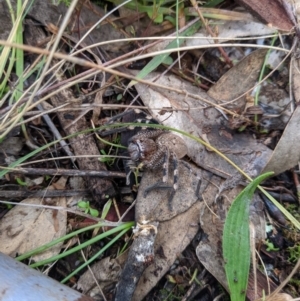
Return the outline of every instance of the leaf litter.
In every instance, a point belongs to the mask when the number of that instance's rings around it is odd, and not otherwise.
[[[135,213],[136,222],[144,226],[140,229],[152,229],[152,223],[157,229],[151,259],[135,289],[133,300],[142,300],[153,288],[158,287],[159,281],[171,268],[179,254],[191,245],[200,230],[208,237],[195,245],[197,258],[210,273],[227,289],[226,277],[223,268],[223,260],[220,248],[223,225],[231,202],[240,193],[246,181],[236,172],[235,168],[213,151],[210,145],[216,148],[253,178],[265,170],[274,170],[279,174],[295,166],[299,160],[296,141],[299,130],[297,107],[290,120],[291,113],[283,114],[290,103],[287,94],[279,94],[277,104],[283,99],[287,100],[275,112],[276,117],[282,117],[280,128],[277,122],[270,130],[286,129],[273,152],[262,140],[255,139],[249,132],[237,133],[236,129],[242,125],[247,127],[253,124],[249,120],[253,115],[247,115],[247,107],[254,107],[251,91],[256,84],[259,72],[267,50],[262,49],[252,52],[227,72],[207,92],[177,76],[168,74],[163,75],[158,71],[144,77],[150,84],[138,83],[135,87],[143,103],[149,110],[152,116],[162,124],[187,133],[201,139],[209,145],[205,146],[180,133],[176,133],[184,140],[187,147],[187,159],[192,171],[179,161],[179,188],[172,201],[172,211],[168,205],[168,191],[161,190],[151,191],[145,198],[143,192],[151,184],[157,183],[161,178],[161,174],[145,171],[140,184],[136,200]],[[5,240],[14,236],[15,241],[8,249],[9,243],[2,244],[8,254],[22,253],[37,246],[37,242],[47,226],[52,229],[47,240],[62,236],[66,231],[67,220],[65,214],[59,219],[47,210],[32,210],[26,211],[20,206],[13,209],[0,220],[1,234]],[[184,44],[189,47],[211,47],[215,41],[224,43],[236,38],[273,34],[277,28],[265,25],[254,19],[248,18],[247,21],[222,21],[218,26],[220,30],[215,39],[207,35],[203,28]],[[266,223],[261,198],[256,193],[250,208],[250,219],[255,228],[257,244],[266,239],[265,227]],[[107,41],[117,37],[122,37],[123,33],[110,26],[109,22],[99,30],[93,30],[85,42],[92,45],[96,41]],[[85,23],[97,21],[103,12],[91,4],[82,6],[80,17]],[[255,285],[259,295],[267,287],[264,276],[257,270],[259,282],[252,280],[250,275],[247,296],[251,301],[258,297],[251,293]],[[120,45],[108,42],[104,48],[116,57],[122,52]],[[38,1],[31,14],[45,25],[44,17],[40,20],[39,7],[41,2]],[[294,95],[297,103],[297,82],[298,69],[294,60]],[[119,265],[115,276],[106,278],[114,283],[118,277],[123,277]],[[200,176],[201,180],[201,202],[195,194]],[[18,217],[26,214],[31,219],[21,224]],[[49,8],[51,15],[48,19],[57,20],[57,12]],[[136,33],[147,29],[147,23],[139,27],[135,24]],[[266,108],[261,105],[258,109],[261,115],[265,115]],[[107,257],[100,261],[106,264],[115,261]],[[291,28],[284,13],[285,27]],[[40,199],[22,201],[40,203]],[[267,93],[262,93],[261,98],[269,99]],[[126,43],[122,51],[130,51]],[[77,20],[75,14],[71,21],[76,24]],[[24,242],[28,241],[29,236],[31,245],[27,246]],[[140,238],[136,234],[135,239],[137,244]],[[104,282],[105,275],[98,278]],[[267,99],[266,105],[273,107]],[[150,85],[153,78],[156,85]],[[254,6],[249,0],[248,7]],[[80,287],[87,291],[85,284]],[[61,245],[54,252],[59,252]],[[119,22],[113,18],[109,21]],[[275,284],[271,282],[271,286],[275,288]],[[95,267],[96,271],[103,268]],[[14,232],[7,232],[8,228]]]
[[[47,209],[43,208],[43,200],[38,198],[28,198],[19,203],[23,206],[16,206],[9,211],[1,220],[0,227],[0,238],[1,240],[0,251],[6,254],[14,257],[18,254],[23,254],[36,248],[46,244],[65,235],[66,231],[67,214],[66,211]],[[62,242],[42,253],[32,256],[33,261],[37,261],[47,259],[59,253],[64,242]],[[59,198],[51,198],[51,206],[66,207],[66,198],[63,197]],[[66,182],[66,178],[61,177],[60,181],[61,189],[64,189]],[[47,189],[55,189],[54,186]]]

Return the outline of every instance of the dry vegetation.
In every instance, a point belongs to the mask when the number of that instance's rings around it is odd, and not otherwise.
[[[0,252],[48,273],[51,277],[99,300],[299,300],[300,290],[299,150],[300,146],[299,110],[300,90],[297,13],[300,8],[300,3],[284,1],[242,1],[172,2],[122,1],[96,3],[81,0],[54,4],[37,0],[32,3],[28,1],[2,2],[3,9],[0,13],[0,94],[0,156],[1,162],[0,177]],[[145,124],[140,118],[148,120],[147,131],[172,132],[173,136],[160,154],[158,168],[153,171],[142,157],[133,167],[129,165],[128,142]],[[138,137],[134,150],[143,153],[143,135]],[[150,144],[160,148],[160,141],[155,138]],[[169,176],[164,175],[167,164]],[[151,149],[152,156],[159,151]],[[178,188],[173,190],[174,181]]]

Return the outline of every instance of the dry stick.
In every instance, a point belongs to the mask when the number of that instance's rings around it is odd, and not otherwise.
[[[34,175],[42,175],[63,176],[85,176],[92,177],[113,178],[126,178],[126,173],[120,172],[108,171],[84,170],[62,169],[54,169],[34,168],[15,168],[8,172],[21,173],[21,174]]]
[[[116,292],[115,301],[124,301],[131,300],[139,280],[144,271],[148,266],[154,262],[154,244],[157,233],[158,222],[154,222],[151,224],[138,224],[134,230],[135,234],[135,238],[130,248],[127,261],[121,274],[120,279],[116,287]]]
[[[118,222],[122,222],[124,218],[135,205],[136,204],[136,200],[135,199],[132,203],[123,214],[120,218]]]
[[[63,197],[67,197],[82,196],[80,197],[90,196],[91,194],[89,191],[84,189],[80,190],[75,190],[71,189],[73,190],[41,190],[37,191],[23,190],[0,190],[0,198],[10,199],[21,198],[50,198]]]
[[[22,202],[20,203],[0,200],[1,205],[2,204],[9,204],[18,206],[22,206],[35,208],[44,209],[65,211],[69,213],[85,217],[97,222],[101,222],[101,226],[106,227],[104,226],[111,227],[117,227],[125,223],[113,222],[111,222],[106,220],[102,218],[97,218],[78,210],[69,209],[69,208],[61,206],[53,206],[37,204],[31,204]]]
[[[19,198],[35,197],[38,198],[45,198],[68,197],[73,197],[75,196],[88,197],[92,196],[89,190],[85,189],[73,190],[74,189],[70,190],[40,190],[36,191],[24,190],[0,190],[0,198],[12,199]],[[120,190],[120,194],[130,193],[129,188],[123,186]],[[126,211],[122,216],[120,219],[120,223],[122,220],[128,212],[130,210],[126,210]],[[20,189],[20,187],[14,184],[14,188],[17,187],[16,189]],[[135,203],[134,201],[132,206],[131,204],[129,208],[130,209],[131,209]]]
[[[73,164],[75,164],[75,162],[74,155],[66,142],[62,137],[60,133],[54,124],[52,120],[49,116],[48,114],[47,114],[42,115],[42,116],[44,120],[50,129],[57,140],[59,140],[59,142],[62,148],[65,152],[70,158]],[[44,109],[42,104],[38,104],[37,107],[40,111],[41,113],[44,112]]]
[[[292,171],[293,178],[296,188],[297,194],[297,198],[300,205],[300,185],[297,173],[296,174],[295,170]]]
[[[208,25],[208,23],[204,18],[201,11],[200,10],[198,6],[196,1],[194,0],[190,0],[194,8],[197,12],[208,33],[213,37],[215,37],[215,35]],[[230,67],[233,67],[233,65],[231,61],[222,47],[218,47],[219,50],[222,55],[227,63]],[[216,40],[215,42],[217,42]]]

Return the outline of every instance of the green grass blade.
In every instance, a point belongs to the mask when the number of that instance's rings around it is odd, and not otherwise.
[[[141,79],[142,79],[156,68],[167,59],[172,51],[171,49],[177,48],[181,46],[184,42],[186,40],[182,38],[182,36],[187,37],[192,35],[196,33],[202,24],[198,21],[190,26],[190,27],[181,33],[181,38],[176,38],[170,43],[168,45],[165,49],[170,49],[170,53],[166,53],[155,56],[136,76],[136,78]],[[134,85],[138,82],[136,81],[131,81],[129,85],[129,87]]]
[[[236,198],[233,202],[229,210],[225,223],[223,233],[223,255],[225,263],[225,270],[231,298],[231,301],[244,301],[246,297],[246,294],[250,264],[250,252],[249,215],[249,211],[250,203],[256,188],[262,181],[274,173],[270,172],[262,175],[253,180]]]
[[[15,258],[15,260],[21,261],[28,258],[32,256],[43,252],[59,243],[67,240],[84,232],[86,232],[90,230],[94,230],[96,228],[107,226],[111,226],[110,224],[105,221],[98,223],[72,232],[68,234],[63,236],[35,249],[25,253]]]
[[[68,280],[73,276],[75,275],[81,270],[94,261],[99,258],[100,255],[106,251],[104,250],[106,250],[121,238],[130,228],[126,228],[116,236],[108,243],[102,248],[92,257],[83,264],[80,266],[65,278],[61,281],[61,283],[65,283]]]
[[[34,268],[40,266],[47,264],[65,257],[78,251],[97,242],[109,236],[121,231],[127,231],[131,229],[134,225],[134,222],[129,222],[122,224],[119,226],[102,233],[83,243],[77,246],[70,249],[63,253],[61,253],[50,258],[31,264],[30,267]]]

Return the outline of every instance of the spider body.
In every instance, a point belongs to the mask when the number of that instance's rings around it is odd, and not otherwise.
[[[166,189],[171,189],[172,191],[170,198],[173,198],[175,192],[178,188],[178,159],[182,158],[187,152],[186,146],[183,140],[178,136],[168,131],[159,129],[157,130],[149,130],[141,131],[129,140],[128,151],[131,158],[138,165],[138,169],[144,167],[145,169],[156,170],[162,167],[163,173],[162,181],[152,186],[148,187],[144,193],[145,197],[149,191],[155,188]],[[169,165],[170,158],[172,159],[173,165],[173,186],[167,185]]]
[[[130,161],[126,163],[127,172],[126,183],[130,185],[130,180],[129,178],[132,172],[132,162],[137,169],[142,168],[152,170],[162,170],[163,173],[162,180],[155,184],[145,189],[144,194],[144,198],[152,189],[169,189],[172,191],[169,197],[169,204],[171,209],[171,202],[178,187],[178,178],[180,175],[178,171],[179,160],[187,168],[198,178],[198,184],[196,190],[196,195],[201,198],[199,194],[201,182],[201,178],[193,170],[189,164],[181,159],[187,154],[187,147],[183,139],[167,130],[159,129],[147,128],[147,124],[152,123],[158,124],[153,118],[144,114],[139,110],[130,110],[113,117],[109,120],[108,124],[110,124],[124,116],[123,121],[128,122],[134,119],[139,125],[121,128],[117,129],[119,133],[129,129],[134,131],[137,127],[142,129],[129,139],[125,138],[122,143],[128,145],[127,149],[131,159]],[[173,163],[173,185],[168,184],[168,173],[170,161]],[[101,133],[102,136],[106,136],[116,132],[116,130],[112,129]],[[126,116],[130,116],[132,115],[143,115],[143,118],[126,118]],[[145,123],[145,127],[140,125],[141,123]]]
[[[169,150],[165,144],[165,135],[170,132],[160,130],[148,130],[144,131],[141,131],[129,140],[128,151],[131,158],[134,162],[138,163],[142,166],[149,169],[153,170],[159,168],[163,163],[164,157]]]

